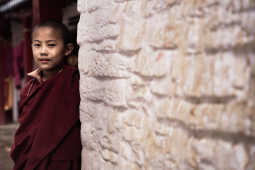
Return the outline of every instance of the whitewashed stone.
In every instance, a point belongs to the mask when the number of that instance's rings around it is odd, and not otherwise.
[[[79,25],[86,25],[86,27],[78,27],[78,34],[77,41],[81,46],[82,42],[100,43],[106,39],[114,39],[118,37],[120,33],[120,28],[117,24],[112,24],[111,19],[111,13],[108,12],[110,11],[106,9],[102,9],[91,14],[89,13],[82,13],[80,18]]]
[[[134,72],[142,76],[147,77],[158,77],[167,76],[165,75],[169,72],[170,66],[169,57],[164,55],[164,53],[158,53],[158,54],[149,49],[146,49],[146,48],[142,50],[136,58],[134,70]]]
[[[83,148],[83,170],[166,170],[253,170],[255,166],[255,134],[255,88],[254,31],[254,2],[250,0],[233,1],[229,0],[222,1],[216,0],[185,0],[181,1],[173,0],[107,0],[93,1],[79,0],[78,8],[81,13],[81,17],[78,28],[78,41],[80,46],[79,59],[81,103],[80,107],[82,127],[81,133]]]
[[[87,75],[91,77],[105,77],[122,78],[126,78],[130,77],[130,75],[129,71],[131,68],[132,60],[127,60],[129,59],[124,58],[117,54],[113,54],[95,53],[91,52],[90,55],[86,56],[84,59],[84,61],[86,65],[83,70],[86,74]]]
[[[94,101],[101,101],[109,105],[115,106],[118,107],[126,107],[126,102],[125,98],[126,94],[126,91],[121,90],[126,88],[125,87],[127,81],[125,80],[110,80],[98,79],[91,77],[85,77],[82,79],[84,83],[81,83],[81,89],[82,93],[81,93],[86,99]],[[104,83],[101,82],[104,81]]]
[[[112,6],[114,4],[111,1],[103,0],[92,1],[88,0],[80,0],[82,1],[78,1],[78,5],[77,6],[78,10],[80,13],[84,13],[88,12],[91,13],[97,10],[99,10],[104,8],[108,8]]]

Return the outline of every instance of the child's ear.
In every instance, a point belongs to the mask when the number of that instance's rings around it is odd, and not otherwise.
[[[73,44],[71,43],[67,43],[69,44],[66,44],[65,52],[65,56],[66,56],[70,55],[72,51],[74,48]]]

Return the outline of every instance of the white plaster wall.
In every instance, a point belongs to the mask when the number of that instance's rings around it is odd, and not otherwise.
[[[82,170],[248,170],[253,170],[255,166],[255,70],[255,28],[255,0],[102,0],[91,1],[85,0],[78,0],[78,9],[81,15],[78,27],[79,59],[81,103],[80,107],[82,124],[83,164]]]

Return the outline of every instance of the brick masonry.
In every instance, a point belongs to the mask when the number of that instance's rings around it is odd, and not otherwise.
[[[253,170],[255,166],[255,62],[255,0],[249,0],[106,0],[90,1],[86,0],[78,0],[78,9],[81,15],[78,27],[79,59],[81,103],[80,108],[81,112],[83,153],[83,170],[213,170]]]

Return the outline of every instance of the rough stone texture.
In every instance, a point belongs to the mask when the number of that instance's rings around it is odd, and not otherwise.
[[[249,170],[255,170],[255,164],[255,32],[255,0],[104,0],[93,1],[83,0],[78,0],[78,9],[81,14],[78,30],[78,42],[80,46],[79,58],[81,102],[80,108],[81,112],[83,153],[83,170]]]

